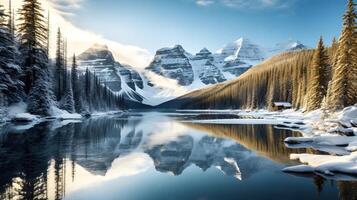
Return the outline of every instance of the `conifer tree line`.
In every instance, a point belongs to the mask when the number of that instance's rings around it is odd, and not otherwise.
[[[274,57],[252,68],[238,78],[229,82],[213,86],[209,88],[193,92],[176,100],[163,104],[162,107],[174,107],[198,109],[217,108],[241,108],[245,109],[270,108],[273,106],[273,102],[290,102],[294,108],[309,111],[321,108],[333,111],[339,110],[357,104],[357,47],[356,14],[354,0],[348,0],[348,6],[343,18],[343,24],[341,36],[338,40],[334,39],[330,47],[325,46],[321,36],[316,49],[305,50],[294,52],[288,52]]]
[[[22,101],[27,103],[29,112],[36,115],[44,116],[48,116],[52,115],[52,107],[56,106],[71,113],[84,113],[112,109],[119,109],[121,104],[122,99],[108,89],[88,68],[85,73],[78,70],[75,54],[73,56],[71,66],[68,65],[67,42],[60,29],[58,29],[56,47],[56,58],[54,62],[49,58],[50,41],[49,17],[44,16],[44,11],[41,6],[40,0],[23,0],[23,4],[15,16],[15,12],[11,7],[11,0],[9,0],[9,8],[5,9],[0,3],[0,106],[8,106]],[[17,23],[15,27],[15,19]]]

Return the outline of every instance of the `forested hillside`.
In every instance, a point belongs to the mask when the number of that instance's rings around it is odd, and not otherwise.
[[[290,102],[294,108],[308,110],[314,110],[319,108],[323,108],[333,110],[337,110],[357,103],[357,48],[356,17],[355,6],[352,0],[348,3],[348,8],[344,16],[344,21],[342,33],[339,40],[333,40],[331,47],[325,47],[321,37],[316,49],[306,50],[284,53],[274,57],[252,68],[236,79],[204,89],[195,91],[169,102],[160,105],[161,108],[200,109],[222,109],[239,108],[244,109],[271,108],[274,102]]]
[[[313,54],[313,50],[306,50],[299,52],[291,52],[282,54],[274,57],[252,68],[237,79],[200,90],[195,91],[172,101],[162,104],[161,107],[166,108],[171,108],[175,107],[180,108],[198,109],[240,108],[248,108],[269,107],[273,101],[293,101],[295,106],[299,106],[304,105],[305,101],[302,97],[306,95],[306,88],[308,76],[308,67],[311,63],[311,59]]]

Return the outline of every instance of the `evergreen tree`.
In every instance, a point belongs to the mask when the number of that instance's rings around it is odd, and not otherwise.
[[[75,111],[73,96],[72,84],[71,83],[71,78],[68,77],[66,83],[67,88],[66,89],[63,98],[62,96],[61,104],[61,108],[69,112],[70,113],[74,113]]]
[[[333,73],[331,85],[331,94],[328,101],[330,102],[330,108],[334,110],[341,109],[347,106],[353,105],[357,103],[357,44],[356,21],[356,17],[355,6],[353,0],[349,0],[348,8],[343,18],[344,22],[341,36],[339,40],[338,51],[336,63],[333,67]]]
[[[47,55],[49,58],[50,50],[50,14],[48,11],[47,20],[47,46],[46,51],[47,49]]]
[[[90,71],[89,70],[87,66],[84,79],[85,81],[85,97],[89,112],[90,111],[91,111],[91,83]]]
[[[47,35],[47,30],[42,12],[41,3],[37,0],[24,0],[23,4],[19,11],[19,27],[18,29],[20,37],[20,50],[23,58],[22,65],[24,68],[24,75],[25,91],[28,96],[28,111],[33,114],[44,116],[50,115],[50,109],[52,104],[50,84],[50,79],[48,65],[48,59],[46,47]]]
[[[81,90],[80,86],[81,86],[79,79],[78,72],[77,68],[76,55],[73,55],[72,67],[71,72],[72,84],[73,96],[75,108],[75,110],[77,113],[81,113],[82,111],[82,103],[81,94]]]
[[[55,69],[54,74],[54,89],[57,100],[58,101],[60,101],[63,95],[63,91],[64,73],[64,62],[62,50],[62,36],[60,28],[58,28],[57,35],[57,39],[56,46],[57,44],[56,51]]]
[[[13,35],[14,37],[14,27],[15,29],[14,24],[14,20],[12,8],[11,0],[9,0],[9,8],[8,23],[8,29],[12,36]]]
[[[329,70],[329,62],[326,50],[324,46],[322,37],[321,37],[318,43],[317,49],[316,49],[314,54],[311,68],[311,72],[309,84],[308,98],[307,109],[309,111],[321,108],[321,105],[322,101],[326,95],[327,91],[328,84]]]
[[[22,71],[18,64],[16,58],[20,57],[17,49],[15,39],[13,36],[10,29],[6,23],[6,17],[11,17],[6,15],[2,5],[0,5],[0,94],[6,98],[1,100],[7,104],[11,104],[17,102],[21,100],[23,96],[22,89],[23,84],[20,78]]]
[[[50,97],[49,99],[50,93],[49,95],[50,87],[48,73],[44,70],[40,70],[36,71],[36,78],[33,87],[32,87],[28,96],[28,111],[32,114],[38,115],[41,116],[47,116],[51,115],[50,111],[51,109],[52,101]]]
[[[24,0],[23,4],[19,11],[19,22],[18,30],[20,35],[20,50],[22,54],[23,60],[22,65],[24,68],[24,75],[25,91],[28,95],[34,83],[37,78],[43,79],[42,74],[38,72],[47,68],[48,61],[47,52],[46,54],[47,29],[45,25],[44,17],[42,13],[41,3],[37,0]],[[39,75],[35,74],[38,73]]]

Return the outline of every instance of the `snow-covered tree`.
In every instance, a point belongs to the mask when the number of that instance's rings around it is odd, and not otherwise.
[[[357,104],[357,43],[356,22],[356,18],[355,5],[353,0],[349,0],[347,12],[344,15],[343,20],[344,20],[342,33],[338,43],[339,44],[338,48],[337,59],[332,71],[333,71],[331,86],[331,94],[329,98],[330,108],[334,110],[341,109],[347,106]]]
[[[28,96],[28,111],[34,114],[43,116],[50,115],[50,109],[52,105],[52,99],[50,79],[48,66],[47,45],[47,29],[40,1],[38,0],[24,0],[22,6],[19,10],[19,23],[18,30],[20,38],[20,51],[22,54],[22,65],[24,69],[24,75],[25,91]]]
[[[38,76],[34,73],[39,70],[46,69],[48,64],[48,59],[46,49],[47,34],[47,30],[40,1],[38,0],[24,0],[22,5],[19,11],[19,21],[18,30],[20,37],[20,50],[22,54],[22,65],[24,69],[24,75],[25,91],[28,95],[30,91],[37,77]]]
[[[6,22],[7,15],[6,15],[2,5],[0,5],[0,92],[6,100],[5,103],[9,104],[17,102],[21,100],[23,96],[22,89],[23,84],[20,78],[22,71],[16,59],[19,57],[19,53],[17,49],[16,44],[15,38],[12,33]]]
[[[64,61],[62,47],[63,46],[62,35],[60,28],[59,27],[57,32],[56,51],[56,55],[55,64],[54,77],[53,75],[54,81],[54,89],[57,100],[58,101],[60,101],[63,95],[64,91]]]
[[[51,98],[49,98],[50,94],[50,87],[48,73],[44,70],[37,70],[35,71],[36,75],[36,78],[28,96],[28,111],[33,114],[41,116],[47,116],[51,115],[51,107],[53,103],[53,102]]]
[[[309,111],[321,108],[321,105],[322,101],[326,95],[328,86],[329,70],[329,61],[326,50],[324,46],[322,37],[321,37],[318,43],[317,49],[315,50],[312,62],[310,79],[308,88],[307,109]]]
[[[72,67],[71,70],[72,86],[74,103],[75,107],[75,111],[78,113],[82,112],[82,105],[81,88],[81,84],[79,80],[79,77],[77,68],[76,55],[73,55]]]
[[[74,113],[75,111],[75,105],[73,95],[72,85],[71,82],[71,78],[67,78],[66,85],[67,87],[65,91],[64,92],[64,96],[62,97],[61,104],[61,109],[63,109],[69,112],[70,113]]]

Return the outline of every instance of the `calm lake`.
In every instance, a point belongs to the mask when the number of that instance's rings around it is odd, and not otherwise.
[[[30,129],[24,130],[19,127],[7,126],[0,128],[0,199],[56,199],[79,200],[186,200],[281,199],[324,199],[357,199],[357,181],[338,181],[315,175],[300,175],[288,174],[281,171],[286,166],[300,164],[289,159],[290,153],[315,153],[310,149],[288,149],[282,141],[287,137],[301,134],[287,130],[276,129],[273,125],[218,125],[189,123],[190,119],[217,117],[217,115],[201,115],[197,113],[177,113],[134,112],[127,114],[93,118],[79,122],[74,121],[62,122],[48,122],[37,125]]]

